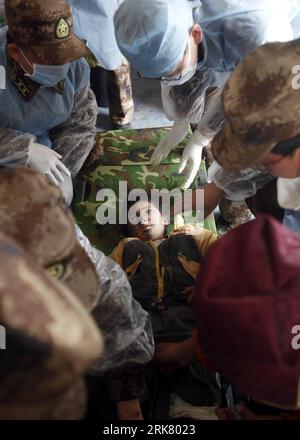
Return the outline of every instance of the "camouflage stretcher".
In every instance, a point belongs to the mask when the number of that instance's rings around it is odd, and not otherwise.
[[[6,20],[4,16],[4,9],[2,12],[1,8],[1,4],[0,6],[0,28],[4,26],[6,24]]]
[[[86,172],[77,183],[75,192],[77,196],[74,208],[75,215],[78,224],[94,245],[108,255],[121,239],[118,225],[98,225],[96,218],[97,211],[103,202],[96,201],[98,191],[102,189],[111,189],[118,195],[119,181],[127,181],[128,191],[136,188],[145,189],[148,193],[153,189],[160,190],[164,188],[171,190],[180,186],[184,180],[184,176],[177,173],[182,151],[188,140],[183,141],[158,167],[150,165],[150,159],[155,148],[168,129],[151,129],[112,131],[97,134],[97,141],[102,151],[101,158],[97,160],[97,164],[92,167],[90,172]],[[205,185],[207,177],[205,163],[202,162],[195,185],[199,187]],[[210,215],[202,225],[207,229],[217,232],[214,217]],[[172,223],[168,229],[172,230]]]

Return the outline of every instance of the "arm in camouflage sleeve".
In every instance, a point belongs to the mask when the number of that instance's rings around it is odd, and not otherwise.
[[[29,147],[31,143],[36,141],[36,137],[28,133],[24,133],[17,130],[5,128],[0,128],[0,148],[1,152],[0,159],[0,166],[9,166],[13,167],[15,166],[22,165],[27,166],[29,161]]]
[[[96,127],[96,123],[98,111],[97,103],[93,92],[88,84],[76,93],[74,107],[71,115],[64,123],[57,127],[53,128],[50,132],[50,137],[53,145],[53,149],[63,157],[62,161],[74,177],[78,174],[93,147],[95,141]]]
[[[131,287],[124,272],[118,264],[98,250],[92,247],[88,240],[83,234],[77,226],[77,236],[81,246],[85,249],[95,266],[99,277],[102,294],[99,303],[94,309],[92,313],[103,333],[105,340],[106,349],[104,354],[97,364],[93,368],[91,375],[105,374],[109,370],[125,367],[131,364],[136,364],[143,365],[150,361],[154,352],[154,342],[151,324],[149,316],[134,299],[132,295]]]

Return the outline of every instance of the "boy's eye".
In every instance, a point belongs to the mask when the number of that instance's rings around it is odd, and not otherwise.
[[[63,277],[65,270],[65,268],[63,264],[59,263],[57,263],[47,268],[47,273],[48,271],[49,275],[58,280],[59,280]]]

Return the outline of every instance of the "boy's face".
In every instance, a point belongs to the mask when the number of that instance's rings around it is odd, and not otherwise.
[[[164,238],[165,230],[165,226],[167,225],[167,221],[162,216],[160,212],[154,205],[147,201],[139,201],[132,206],[129,210],[128,215],[128,228],[132,237],[136,237],[143,241],[157,240]]]

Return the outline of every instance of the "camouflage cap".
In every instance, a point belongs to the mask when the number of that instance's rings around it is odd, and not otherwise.
[[[101,354],[103,350],[103,340],[95,322],[69,289],[55,280],[23,249],[12,238],[0,233],[0,257],[1,261],[0,272],[0,323],[6,331],[6,349],[0,351],[0,419],[80,419],[84,413],[86,400],[83,377],[87,370]]]
[[[84,41],[80,40],[73,32],[73,20],[71,8],[65,0],[53,0],[49,1],[41,0],[6,0],[5,7],[6,12],[10,38],[22,47],[28,47],[32,48],[41,61],[41,64],[56,65],[61,65],[72,61],[87,55],[89,52]]]
[[[44,176],[30,169],[21,167],[19,168],[9,168],[0,171],[0,230],[12,237],[20,244],[56,279],[68,286],[77,296],[88,310],[92,310],[94,306],[98,301],[101,294],[98,275],[94,266],[87,254],[81,247],[77,241],[74,218],[64,200],[60,190],[49,182]]]
[[[300,39],[285,43],[271,43],[260,47],[250,53],[237,67],[231,76],[223,91],[223,105],[227,122],[223,128],[215,137],[212,143],[212,151],[215,158],[220,165],[229,170],[242,170],[260,161],[264,155],[270,151],[277,143],[299,134],[300,102],[300,90],[293,89],[293,81],[295,77],[293,73],[293,67],[300,58]]]

